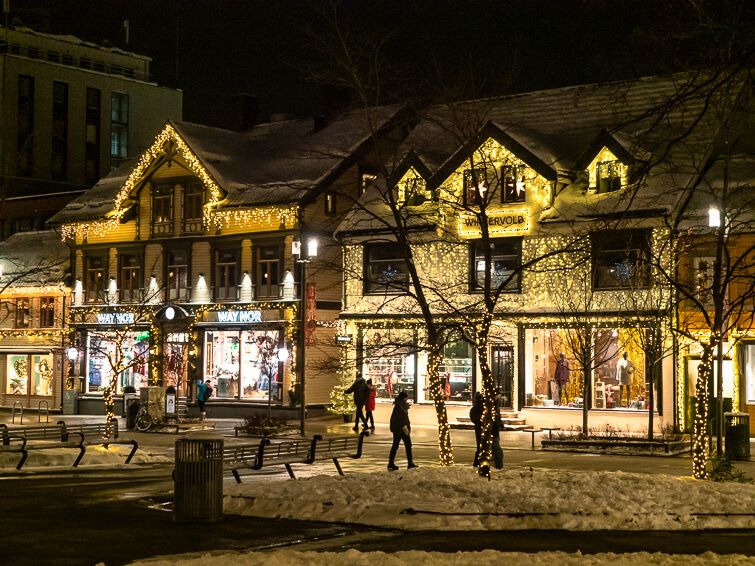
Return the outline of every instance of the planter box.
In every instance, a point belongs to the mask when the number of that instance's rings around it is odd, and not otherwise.
[[[689,452],[691,448],[689,440],[682,439],[678,440],[650,440],[638,438],[623,438],[605,439],[599,438],[575,439],[542,439],[542,446],[543,450],[549,450],[606,454],[633,455],[648,455],[671,456]]]

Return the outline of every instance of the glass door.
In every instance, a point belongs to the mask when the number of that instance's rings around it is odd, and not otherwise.
[[[501,409],[513,409],[514,373],[514,351],[512,346],[500,345],[491,346],[491,368],[497,389],[501,392]]]

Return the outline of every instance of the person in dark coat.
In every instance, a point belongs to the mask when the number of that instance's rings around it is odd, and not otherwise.
[[[408,469],[419,467],[413,462],[412,451],[412,446],[410,436],[411,429],[408,413],[409,409],[408,396],[405,391],[401,391],[396,398],[390,420],[390,430],[393,435],[393,442],[389,454],[388,471],[394,471],[400,469],[395,464],[395,458],[400,442],[403,441],[405,447],[408,465]]]
[[[473,404],[470,410],[469,416],[471,421],[474,425],[476,444],[476,449],[473,464],[474,468],[479,465],[482,437],[482,419],[484,408],[484,399],[481,392],[475,392],[473,400]]]
[[[358,432],[360,420],[362,421],[365,430],[369,428],[366,416],[365,417],[364,409],[370,395],[370,388],[367,384],[362,376],[358,376],[354,383],[349,388],[344,391],[344,394],[353,394],[353,397],[356,408],[355,424],[353,430]]]

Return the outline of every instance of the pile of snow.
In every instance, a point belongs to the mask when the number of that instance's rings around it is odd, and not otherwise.
[[[622,554],[606,553],[590,554],[555,552],[525,553],[488,550],[477,552],[439,553],[441,552],[401,551],[396,553],[347,551],[342,553],[283,550],[268,552],[208,554],[193,558],[178,557],[146,560],[133,564],[145,566],[255,566],[262,564],[269,566],[308,566],[312,564],[326,564],[332,566],[415,566],[419,564],[448,565],[452,566],[467,565],[483,566],[505,564],[509,566],[551,566],[555,564],[562,566],[588,566],[610,564],[616,566],[643,566],[647,565],[670,566],[707,566],[730,565],[755,566],[755,558],[741,555],[718,555],[710,552],[700,555],[672,555],[646,552]]]
[[[617,472],[584,472],[520,469],[496,472],[491,481],[481,478],[470,466],[449,468],[427,467],[407,471],[353,474],[344,477],[331,475],[281,482],[272,490],[266,481],[226,486],[224,502],[225,513],[265,517],[350,523],[410,530],[603,529],[642,530],[724,528],[755,528],[755,501],[750,484],[704,482],[687,477]]]
[[[52,448],[40,450],[28,450],[29,456],[22,468],[21,472],[37,468],[46,468],[71,467],[80,452],[77,448]],[[96,445],[86,447],[86,452],[78,468],[84,468],[92,466],[106,466],[110,467],[123,465],[132,447],[127,445],[112,445],[108,448]],[[155,455],[137,450],[130,464],[171,463],[173,460],[163,455]],[[0,470],[14,470],[21,457],[20,453],[14,452],[0,454]]]

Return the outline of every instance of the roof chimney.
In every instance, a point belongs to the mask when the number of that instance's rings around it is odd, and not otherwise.
[[[231,97],[231,110],[232,114],[231,119],[230,129],[239,132],[250,130],[256,124],[258,111],[259,101],[257,96],[246,93],[237,93]]]

